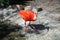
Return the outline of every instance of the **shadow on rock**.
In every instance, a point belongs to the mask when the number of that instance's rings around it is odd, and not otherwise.
[[[33,29],[34,26],[37,30],[45,30],[45,29],[49,30],[49,27],[44,26],[46,25],[38,24],[32,24],[27,26],[29,26]]]
[[[4,25],[0,25],[0,40],[1,40],[5,37],[7,36],[12,32],[18,31],[23,28],[19,25],[10,25],[10,26],[7,24]]]
[[[38,24],[29,24],[31,25],[27,25],[30,26],[33,30],[33,27],[35,27],[35,31],[34,32],[38,34],[39,34],[41,33],[37,30],[43,31],[42,30],[48,29],[46,30],[49,31],[49,27],[44,26],[46,25]],[[33,33],[31,30],[30,33]]]

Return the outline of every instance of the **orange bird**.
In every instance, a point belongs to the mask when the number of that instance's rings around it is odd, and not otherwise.
[[[36,19],[36,13],[32,12],[34,11],[28,10],[21,10],[17,13],[25,20],[25,28],[26,26],[26,22],[29,21],[29,22],[37,20]]]
[[[36,17],[36,15],[33,11],[29,10],[21,10],[21,12],[20,10],[18,14],[26,21],[35,21]]]

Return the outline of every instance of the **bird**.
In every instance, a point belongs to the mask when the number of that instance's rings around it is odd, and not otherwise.
[[[26,22],[29,21],[29,26],[31,23],[32,22],[36,20],[36,16],[37,14],[33,11],[28,9],[31,9],[29,8],[28,8],[24,10],[20,10],[18,13],[18,14],[22,19],[23,17],[23,19],[25,22],[25,27],[28,29],[26,26]],[[34,26],[33,28],[35,29]]]

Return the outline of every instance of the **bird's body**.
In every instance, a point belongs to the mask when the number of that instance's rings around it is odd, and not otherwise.
[[[21,12],[20,10],[18,14],[26,21],[35,21],[36,19],[36,13],[32,12],[34,11],[28,10],[21,10]]]
[[[24,19],[25,23],[25,27],[24,27],[27,32],[29,28],[27,30],[26,22],[29,21],[29,26],[31,23],[31,21],[35,21],[36,20],[36,16],[37,14],[31,10],[21,10],[17,13]],[[35,29],[35,28],[36,27],[32,28]],[[31,27],[32,27],[32,26],[31,25]]]

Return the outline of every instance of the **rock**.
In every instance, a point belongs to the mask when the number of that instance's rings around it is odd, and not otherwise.
[[[46,28],[50,30],[49,31],[45,30],[40,31],[42,30],[37,30],[41,33],[39,34],[37,34],[34,32],[30,34],[31,33],[25,33],[24,29],[23,32],[20,33],[23,34],[18,36],[24,37],[25,35],[26,39],[27,40],[60,40],[60,10],[59,12],[60,8],[60,0],[43,0],[45,1],[41,0],[35,0],[35,2],[33,4],[31,3],[34,7],[39,8],[42,8],[43,10],[38,12],[37,20],[31,23],[34,24],[42,24],[46,27],[47,26],[49,28]],[[24,20],[16,14],[18,12],[13,12],[16,10],[14,9],[9,9],[12,15],[11,16],[7,16],[8,18],[6,19],[10,19],[11,17],[11,21],[19,25],[22,25],[24,28]],[[4,9],[3,11],[4,16],[5,14],[4,13],[7,13],[7,9]],[[18,39],[16,38],[20,39],[20,37],[15,38]],[[34,12],[36,12],[35,9]],[[1,11],[0,13],[2,13]],[[36,6],[34,6],[34,5],[35,5]],[[26,6],[26,8],[27,8],[27,7]],[[27,24],[28,26],[28,23]],[[38,32],[37,31],[37,33],[38,33]]]

